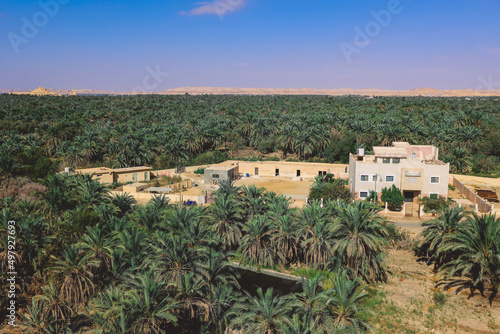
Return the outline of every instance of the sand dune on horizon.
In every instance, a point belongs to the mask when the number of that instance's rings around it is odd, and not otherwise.
[[[440,90],[433,88],[423,88],[407,90],[362,89],[353,89],[349,88],[335,89],[319,89],[307,88],[297,89],[275,88],[250,88],[216,87],[182,87],[156,92],[142,92],[120,91],[103,90],[81,89],[68,90],[62,89],[46,89],[42,86],[32,91],[14,90],[0,89],[0,93],[22,94],[43,95],[90,95],[94,94],[115,95],[142,95],[147,94],[170,95],[182,95],[186,94],[197,95],[316,95],[339,96],[351,95],[372,96],[436,96],[449,97],[500,96],[500,90],[476,90],[472,89],[454,90]]]

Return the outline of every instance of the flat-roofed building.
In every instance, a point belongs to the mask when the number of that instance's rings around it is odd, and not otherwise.
[[[447,197],[448,191],[449,165],[439,160],[438,155],[439,151],[437,147],[430,145],[411,145],[406,142],[394,142],[392,147],[373,147],[373,155],[365,155],[362,149],[355,155],[350,154],[349,173],[349,186],[356,199],[363,199],[369,196],[371,191],[375,191],[380,195],[383,188],[389,188],[395,185],[402,191],[406,202],[416,202],[419,197]]]
[[[77,173],[94,174],[94,179],[98,180],[102,183],[123,183],[132,182],[149,181],[151,178],[151,173],[152,167],[142,166],[137,167],[119,168],[113,169],[105,167],[92,168],[86,169],[78,169],[74,171]]]
[[[237,173],[243,177],[249,176],[264,177],[278,177],[312,179],[319,175],[324,176],[330,173],[335,174],[342,174],[347,173],[347,165],[325,163],[305,162],[271,161],[239,161],[229,160],[217,165],[211,166],[210,169],[216,168],[227,167],[232,168],[234,165],[238,167]]]
[[[233,181],[238,177],[239,173],[239,167],[236,163],[235,165],[225,166],[217,165],[209,167],[204,170],[204,181],[206,184],[215,182],[219,181],[227,181],[225,180]]]

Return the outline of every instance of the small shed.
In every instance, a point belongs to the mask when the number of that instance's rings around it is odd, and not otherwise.
[[[213,183],[219,180],[226,180],[233,181],[238,177],[239,173],[239,165],[233,165],[231,166],[213,166],[205,169],[204,174],[204,180],[205,184]]]
[[[123,187],[123,191],[125,192],[132,193],[136,193],[141,191],[148,186],[148,184],[142,183],[131,183],[133,184],[124,185]]]

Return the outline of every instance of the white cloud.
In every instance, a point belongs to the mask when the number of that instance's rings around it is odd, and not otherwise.
[[[196,7],[191,10],[187,11],[180,12],[181,15],[186,15],[190,16],[199,15],[216,15],[220,17],[243,8],[248,4],[247,0],[215,0],[211,2],[200,2],[195,4]]]

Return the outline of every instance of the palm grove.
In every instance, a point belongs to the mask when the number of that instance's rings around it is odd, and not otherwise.
[[[314,201],[300,210],[291,208],[289,199],[253,186],[238,188],[229,183],[221,183],[211,205],[203,208],[172,205],[162,196],[155,197],[144,207],[127,195],[111,195],[107,188],[87,176],[53,174],[58,165],[90,166],[95,165],[122,166],[153,164],[157,167],[168,167],[179,161],[192,164],[216,162],[227,154],[220,146],[235,148],[252,146],[263,152],[280,150],[303,159],[344,160],[356,145],[388,144],[393,140],[423,141],[424,136],[471,171],[481,159],[498,163],[498,113],[493,99],[467,101],[459,99],[382,99],[311,97],[249,97],[191,96],[169,97],[19,97],[2,95],[2,142],[0,156],[2,187],[0,232],[5,235],[9,220],[17,221],[17,270],[19,274],[19,303],[23,306],[23,322],[30,333],[64,333],[88,330],[105,333],[222,333],[227,329],[261,333],[343,333],[369,330],[370,310],[366,309],[367,286],[388,280],[387,249],[401,236],[377,214],[377,205],[365,202],[326,201],[323,206]],[[448,284],[457,275],[462,275],[471,289],[498,291],[500,272],[499,220],[491,216],[464,217],[461,212],[448,219],[444,210],[427,228],[416,251],[440,272]],[[270,289],[249,293],[240,286],[239,273],[231,266],[231,261],[281,268],[301,268],[301,290],[283,296]],[[0,260],[3,271],[7,263],[7,238],[2,238]],[[436,134],[447,137],[441,140],[429,134],[433,127],[443,129]],[[453,152],[457,149],[466,153],[461,161]],[[476,131],[469,141],[460,133]],[[7,299],[1,298],[1,312],[5,311]],[[421,126],[410,130],[413,118]],[[444,119],[448,119],[452,131],[447,130]]]

